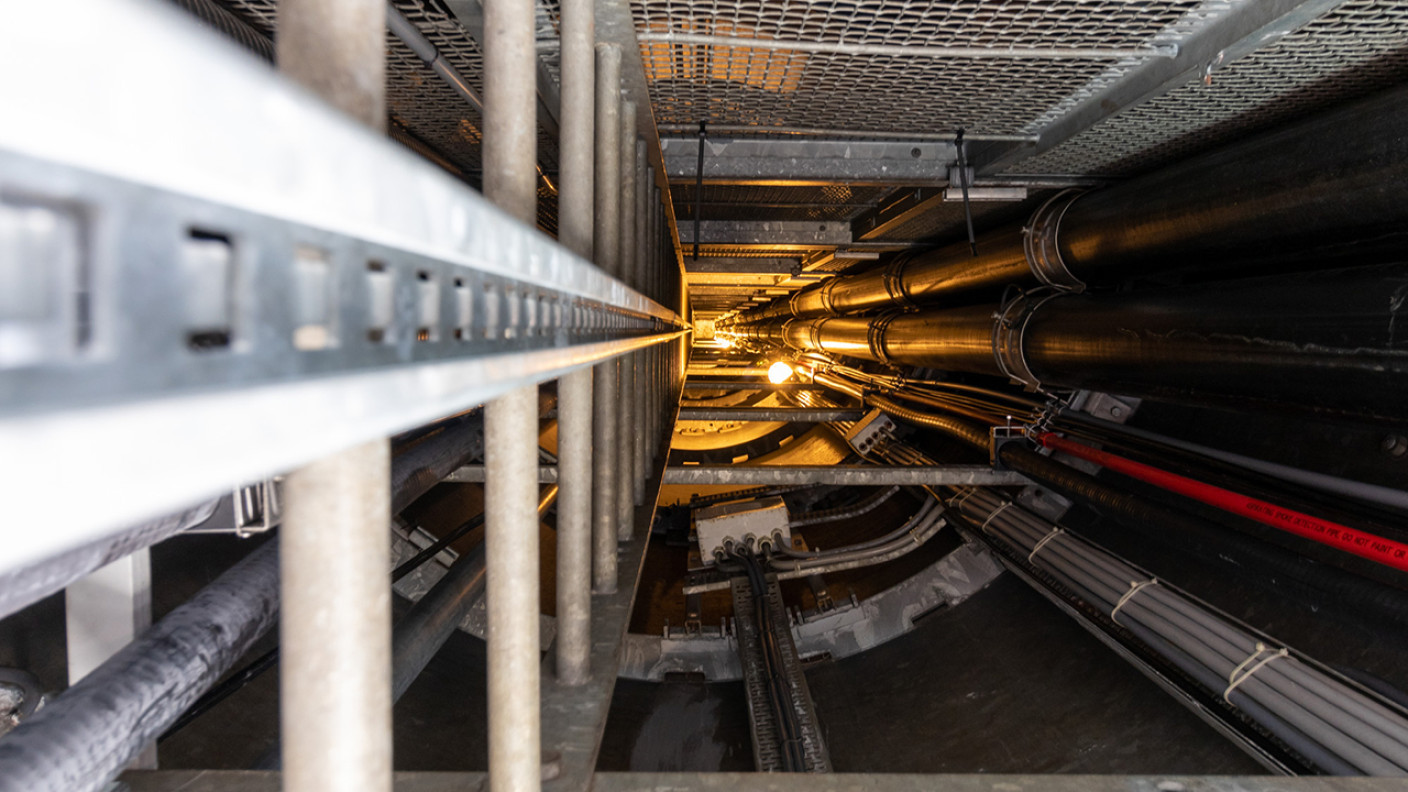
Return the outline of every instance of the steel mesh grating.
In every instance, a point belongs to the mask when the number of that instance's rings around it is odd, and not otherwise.
[[[479,113],[432,72],[404,43],[387,32],[387,108],[392,120],[460,169],[475,183],[481,169],[480,154],[481,138]],[[482,90],[483,74],[482,53],[457,19],[432,0],[394,0],[394,4],[435,46],[444,58],[477,90]],[[218,0],[221,4],[256,30],[272,38],[276,24],[277,0]],[[557,142],[539,132],[539,161],[546,171],[556,172]],[[546,24],[544,12],[540,12],[540,29]],[[548,60],[555,64],[555,54]]]
[[[1258,129],[1268,128],[1291,119],[1408,80],[1408,5],[1398,0],[1350,0],[1329,14],[1214,73],[1211,86],[1195,81],[1150,101],[1117,114],[1053,150],[1013,165],[1012,172],[1128,175],[1166,164]]]
[[[841,127],[893,132],[930,132],[965,127],[972,134],[1015,134],[1111,67],[1116,61],[1070,60],[952,59],[822,54],[655,42],[642,44],[642,57],[660,123],[716,123],[806,127]],[[952,0],[948,2],[836,0],[823,3],[787,0],[632,0],[637,31],[697,33],[768,39],[821,41],[854,44],[1127,48],[1143,46],[1198,5],[1199,1],[1131,3],[1124,0],[1056,0],[1040,3],[1019,3],[1008,0]]]

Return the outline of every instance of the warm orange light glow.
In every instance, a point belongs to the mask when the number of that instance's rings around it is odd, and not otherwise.
[[[784,362],[779,361],[772,364],[768,370],[768,378],[771,383],[776,384],[780,384],[785,382],[793,376],[794,372],[791,366]]]

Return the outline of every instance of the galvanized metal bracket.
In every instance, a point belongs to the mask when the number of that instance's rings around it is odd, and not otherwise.
[[[1044,392],[1042,384],[1029,367],[1024,350],[1024,332],[1031,318],[1041,306],[1053,299],[1064,295],[1063,291],[1044,293],[1025,293],[1005,302],[994,317],[992,349],[995,361],[1000,371],[1015,383],[1023,385],[1029,391]]]
[[[1070,189],[1059,193],[1041,205],[1033,214],[1028,224],[1023,230],[1025,255],[1033,275],[1044,285],[1060,291],[1083,292],[1087,285],[1071,272],[1061,256],[1058,241],[1059,226],[1062,218],[1071,205],[1084,194],[1084,190]]]

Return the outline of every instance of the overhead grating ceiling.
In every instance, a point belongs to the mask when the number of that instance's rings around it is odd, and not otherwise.
[[[1030,141],[1112,86],[1136,82],[1140,69],[1266,0],[630,0],[654,120],[663,127],[691,132],[704,120],[725,137],[804,137],[817,140],[947,138],[962,126],[970,137]],[[1213,71],[1210,85],[1193,79],[1147,101],[1124,108],[1043,153],[1003,165],[1008,176],[1128,176],[1198,153],[1251,133],[1408,80],[1408,3],[1404,0],[1328,0],[1313,7],[1331,9]],[[882,232],[854,232],[869,252],[886,249],[876,243],[948,243],[967,234],[962,204],[930,197],[905,203],[917,185],[889,186],[879,177],[860,184],[709,184],[699,197],[685,175],[671,186],[671,201],[680,224],[694,220],[697,197],[705,221],[864,223],[898,206]],[[477,184],[481,172],[479,114],[393,36],[388,35],[388,107],[398,137]],[[453,12],[471,0],[392,0],[477,91],[483,86],[479,46]],[[1089,55],[1091,50],[1140,51],[1142,55],[1052,58],[936,57],[925,53],[865,54],[787,50],[784,42],[917,47],[1056,48]],[[831,249],[714,244],[701,247],[701,256],[743,258],[806,257],[815,276],[858,265],[855,260],[829,260]],[[551,80],[559,77],[558,0],[537,0],[538,57]],[[1025,215],[1051,184],[1032,182],[1026,202],[973,204],[974,222],[979,228]],[[215,0],[268,39],[274,32],[276,0]],[[540,185],[539,225],[552,234],[556,227],[556,197],[547,183]],[[664,34],[757,39],[757,45],[683,43],[657,40]],[[539,164],[551,179],[557,175],[557,141],[539,133]],[[731,299],[722,293],[706,297],[710,311]]]
[[[1398,0],[1351,0],[1276,42],[1214,71],[1209,84],[1195,80],[1145,103],[1119,113],[1051,151],[1015,165],[1012,170],[1027,173],[1051,173],[1132,175],[1208,149],[1241,136],[1408,80],[1408,4]]]
[[[1119,65],[1118,59],[937,58],[918,56],[832,54],[653,41],[642,44],[642,56],[658,122],[681,124],[713,123],[931,133],[966,128],[970,134],[1017,134],[1087,84]],[[1125,0],[1054,0],[1040,3],[991,0],[952,0],[948,2],[848,0],[805,2],[801,0],[632,0],[637,32],[698,34],[770,40],[918,46],[1103,48],[1141,48],[1203,3],[1198,0],[1132,3]]]

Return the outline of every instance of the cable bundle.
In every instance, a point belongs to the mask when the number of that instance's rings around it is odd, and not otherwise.
[[[1185,594],[1098,547],[1047,522],[995,494],[971,488],[951,500],[949,506],[1037,568],[1056,579],[1181,670],[1221,697],[1325,773],[1340,775],[1408,775],[1408,716],[1335,676],[1300,660],[1285,647],[1278,647],[1206,609]]]

